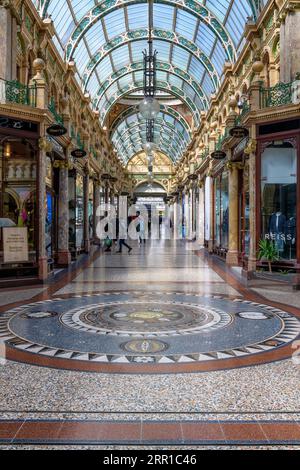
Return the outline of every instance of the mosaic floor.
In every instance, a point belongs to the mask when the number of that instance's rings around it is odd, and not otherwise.
[[[195,253],[187,250],[183,242],[171,243],[156,242],[146,247],[135,246],[131,256],[96,252],[94,256],[59,276],[56,282],[43,289],[33,289],[29,302],[24,302],[24,288],[10,292],[0,314],[0,397],[2,405],[0,415],[0,444],[23,445],[31,444],[102,445],[154,445],[158,442],[173,445],[181,443],[195,445],[300,445],[299,404],[300,367],[292,357],[300,332],[300,294],[293,293],[291,305],[288,292],[282,292],[281,304],[244,287],[226,266],[206,257],[203,252]],[[133,435],[126,424],[136,422]],[[92,428],[99,438],[91,438]],[[111,424],[119,421],[116,428]]]
[[[115,292],[90,295],[74,296],[67,299],[58,298],[29,304],[9,310],[0,318],[0,338],[5,341],[10,352],[16,350],[29,354],[23,360],[31,363],[31,355],[48,357],[48,365],[59,366],[58,358],[76,362],[78,369],[84,369],[81,361],[88,362],[92,365],[111,364],[124,364],[122,372],[130,372],[133,364],[153,364],[153,373],[156,365],[198,363],[210,362],[210,368],[214,369],[213,361],[218,361],[218,367],[222,359],[231,359],[229,367],[233,368],[241,365],[241,358],[251,357],[253,364],[265,357],[264,362],[273,361],[272,356],[263,353],[285,350],[296,339],[300,332],[300,321],[288,312],[262,304],[238,299],[231,300],[217,296],[164,292],[163,296],[157,292],[148,292],[144,294],[137,292]],[[224,363],[224,368],[228,368],[228,363]],[[85,365],[88,371],[92,369]]]

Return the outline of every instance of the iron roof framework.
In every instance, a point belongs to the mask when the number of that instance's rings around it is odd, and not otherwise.
[[[139,89],[142,75],[142,50],[146,48],[148,33],[148,4],[146,0],[33,0],[42,18],[52,16],[56,33],[54,41],[62,56],[68,61],[75,61],[77,68],[77,79],[82,85],[83,90],[91,95],[93,107],[100,110],[102,123],[113,105],[128,93]],[[190,110],[194,120],[194,126],[199,125],[199,112],[208,108],[210,95],[218,89],[222,75],[224,63],[228,61],[234,62],[243,43],[243,34],[245,23],[251,15],[255,20],[267,0],[154,0],[153,37],[153,47],[158,51],[158,64],[157,79],[161,89],[185,103]],[[128,127],[133,150],[140,145],[140,132],[131,133]],[[169,142],[166,127],[161,126],[160,146]],[[172,157],[180,158],[184,149],[180,146]],[[126,160],[131,151],[125,152]],[[183,117],[178,114],[179,124]],[[137,111],[133,109],[128,111],[133,114]],[[138,120],[142,130],[144,124]]]

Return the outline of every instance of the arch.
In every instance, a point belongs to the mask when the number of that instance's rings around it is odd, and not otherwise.
[[[187,105],[191,112],[196,126],[200,125],[200,115],[195,105],[191,99],[185,95],[183,91],[173,85],[171,85],[167,82],[159,81],[157,83],[157,90],[165,91],[172,94],[183,101]],[[117,103],[117,101],[126,95],[131,92],[135,92],[143,89],[143,82],[133,83],[116,92],[110,99],[102,109],[100,113],[100,120],[102,124],[104,123],[107,115],[115,104]]]
[[[177,0],[164,0],[162,1],[156,1],[156,3],[162,3],[179,8],[191,14],[201,21],[205,23],[209,28],[221,42],[226,52],[227,58],[231,62],[237,59],[237,53],[234,44],[228,32],[220,20],[205,6],[194,0],[181,0],[179,4]],[[71,60],[75,49],[81,39],[94,24],[102,19],[108,14],[123,6],[128,6],[137,3],[147,3],[143,0],[138,1],[136,0],[103,0],[103,1],[88,11],[81,19],[71,34],[66,46],[66,59]],[[49,4],[49,0],[47,6],[45,1],[44,8],[40,9],[41,14],[44,18]]]
[[[133,141],[131,139],[137,136],[139,139],[140,135],[139,133],[140,133],[142,128],[141,127],[132,131],[132,129],[128,129],[123,135],[123,140],[122,138],[121,142],[119,138],[117,142],[115,142],[115,146],[117,150],[122,147],[126,147],[128,140]],[[176,145],[176,148],[181,151],[187,147],[186,142],[182,141],[177,135],[176,133],[170,133],[166,131],[167,130],[161,128],[161,136],[171,137],[169,138],[173,139],[172,143]]]
[[[131,132],[132,129],[128,129],[124,134],[121,142],[118,141],[115,145],[116,150],[121,153],[121,150],[125,149],[137,143],[141,143],[144,144],[145,142],[140,135],[140,130],[135,129]],[[158,149],[161,143],[166,141],[167,138],[169,138],[169,144],[170,150],[174,150],[173,154],[182,154],[187,145],[186,143],[177,139],[176,133],[167,133],[164,129],[164,131],[160,133],[160,140],[156,142]],[[166,139],[164,138],[166,135]]]
[[[176,162],[181,155],[182,154],[180,150],[172,145],[170,145],[169,141],[167,142],[161,137],[160,141],[156,143],[158,150],[164,152],[169,156],[173,163]],[[126,161],[131,157],[132,153],[130,154],[131,150],[138,148],[141,152],[143,149],[143,145],[147,142],[140,137],[134,141],[130,141],[127,146],[125,145],[118,149],[119,154],[122,155],[125,153],[127,158]],[[121,157],[124,162],[124,159],[121,155]]]
[[[181,144],[184,144],[181,146],[187,146],[189,142],[189,141],[185,139],[184,135],[174,128],[171,127],[168,123],[163,120],[159,120],[158,122],[157,120],[154,126],[158,126],[159,129],[161,129],[168,134],[176,135]],[[129,125],[122,130],[121,132],[115,131],[115,132],[112,136],[112,140],[116,146],[117,144],[118,146],[118,142],[123,139],[127,132],[130,131],[135,131],[136,129],[140,129],[145,127],[147,125],[142,121],[138,121],[132,125]],[[116,139],[114,138],[116,133],[117,133],[117,137]]]
[[[106,56],[110,55],[113,51],[122,46],[136,41],[147,40],[149,36],[149,30],[144,28],[125,32],[116,36],[107,43],[103,44],[99,50],[95,53],[88,63],[83,73],[82,79],[83,85],[83,91],[86,92],[87,86],[92,75],[96,68]],[[188,40],[179,34],[172,31],[168,31],[160,29],[153,29],[153,39],[172,43],[186,50],[201,62],[201,63],[207,71],[212,81],[215,92],[220,84],[220,78],[213,64],[207,55],[203,53],[201,49],[196,46],[196,44]]]
[[[120,158],[122,159],[124,163],[128,163],[126,162],[134,155],[139,152],[143,151],[143,144],[146,143],[141,140],[143,139],[139,139],[134,143],[132,143],[125,148],[119,149],[120,150],[118,151],[123,153],[119,153]],[[163,141],[159,142],[159,146],[158,150],[163,153],[167,154],[173,163],[174,163],[179,159],[180,155],[181,154],[177,151],[172,147],[171,147]],[[124,159],[124,155],[125,153],[125,157]]]
[[[262,60],[264,67],[263,74],[264,72],[265,85],[268,89],[270,86],[271,79],[270,76],[270,55],[269,50],[265,49],[264,52]]]
[[[147,183],[148,185],[148,180],[144,179],[144,180],[138,182],[135,187],[133,192],[135,193],[139,192],[137,190],[141,185],[142,187],[145,186]],[[161,187],[157,189],[163,189],[163,193],[167,193],[167,189],[163,183],[161,181],[155,180],[152,184],[152,186],[154,182],[157,186]],[[141,193],[146,191],[139,191]],[[135,156],[131,157],[134,158],[134,157]]]
[[[197,94],[203,105],[203,109],[208,110],[208,99],[206,95],[202,89],[190,74],[176,67],[171,64],[165,62],[157,61],[156,68],[158,71],[162,71],[175,76],[181,79],[190,86],[193,91]],[[93,102],[94,107],[97,109],[101,100],[103,96],[112,85],[125,76],[143,70],[144,65],[142,61],[130,64],[126,67],[124,67],[115,72],[113,72],[110,76],[106,78],[96,94],[96,97]]]
[[[162,114],[166,114],[172,117],[180,123],[185,129],[188,133],[190,138],[191,138],[192,132],[190,127],[188,123],[185,119],[181,114],[171,107],[166,105],[161,104],[160,107],[160,111]],[[113,132],[115,128],[124,120],[128,117],[134,114],[137,114],[137,110],[135,107],[131,107],[121,112],[115,119],[112,123],[110,128],[110,132],[111,136]]]

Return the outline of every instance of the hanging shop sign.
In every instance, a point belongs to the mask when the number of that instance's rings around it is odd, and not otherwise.
[[[0,116],[0,128],[7,129],[11,129],[19,131],[24,131],[36,133],[38,132],[38,124],[32,122],[14,119],[8,118],[4,116]]]
[[[71,153],[71,155],[75,158],[84,158],[87,154],[88,153],[84,150],[79,148],[74,150]]]
[[[28,231],[27,227],[3,227],[3,245],[4,259],[4,263],[9,263],[28,262],[29,258],[28,243]]]
[[[230,135],[235,138],[240,139],[242,139],[249,136],[249,130],[245,128],[240,126],[236,126],[230,130]]]
[[[216,151],[212,152],[211,157],[216,160],[221,160],[226,158],[226,153],[224,151],[220,150],[214,150]]]
[[[67,129],[61,124],[53,124],[46,129],[48,130],[46,130],[48,134],[54,137],[57,137],[65,135],[67,133]]]

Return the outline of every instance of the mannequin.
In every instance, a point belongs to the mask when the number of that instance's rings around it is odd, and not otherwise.
[[[293,257],[292,252],[293,251],[294,251],[296,244],[296,218],[294,214],[293,216],[286,220],[286,242],[289,248],[289,257],[290,259],[295,258],[296,254],[295,252]]]
[[[271,236],[271,239],[273,239],[278,252],[283,252],[284,250],[285,233],[286,225],[286,219],[285,215],[282,214],[279,207],[277,207],[276,212],[271,215],[269,222],[269,232]]]

